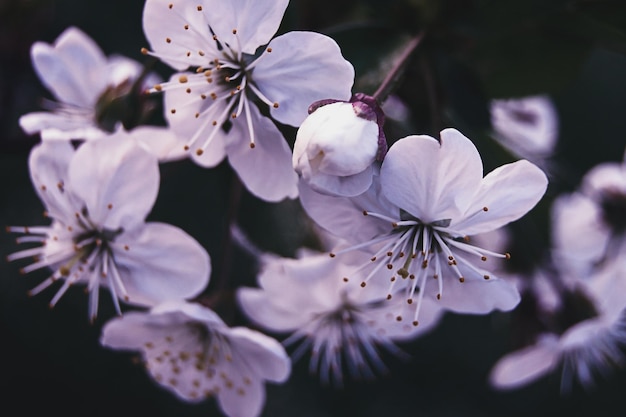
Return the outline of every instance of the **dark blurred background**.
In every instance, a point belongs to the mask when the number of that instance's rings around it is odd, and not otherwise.
[[[538,261],[549,244],[549,205],[560,192],[573,190],[586,170],[602,161],[621,161],[626,143],[626,8],[623,1],[507,0],[292,0],[280,30],[315,30],[334,36],[357,71],[356,91],[372,92],[391,65],[391,59],[408,37],[426,29],[426,39],[407,67],[396,91],[411,113],[408,121],[386,124],[387,137],[392,141],[408,134],[435,134],[444,127],[455,127],[474,140],[481,151],[487,170],[515,159],[489,138],[488,100],[547,93],[555,100],[560,120],[560,133],[549,193],[537,209],[513,228],[522,251],[520,269]],[[615,416],[625,414],[626,371],[618,371],[587,392],[577,387],[571,394],[559,395],[559,375],[553,375],[520,390],[504,393],[491,390],[485,378],[497,359],[514,348],[515,314],[494,313],[488,316],[447,316],[432,333],[402,347],[413,359],[385,358],[391,372],[375,381],[351,381],[341,390],[323,386],[307,372],[306,360],[296,364],[289,382],[280,386],[268,385],[264,416],[541,416]],[[212,401],[188,406],[151,381],[133,355],[105,350],[98,343],[101,326],[115,314],[108,298],[102,295],[99,319],[91,326],[87,319],[87,299],[79,288],[70,290],[52,311],[47,306],[54,290],[29,299],[25,292],[47,277],[45,270],[22,276],[17,273],[22,263],[0,262],[0,415],[32,416],[44,413],[69,416],[197,416],[220,415]],[[43,225],[42,206],[31,187],[27,165],[28,152],[39,138],[24,136],[17,122],[20,115],[40,109],[42,98],[52,98],[40,83],[30,64],[29,47],[37,39],[50,43],[68,26],[77,26],[93,38],[107,54],[118,53],[153,66],[139,50],[147,44],[141,28],[142,0],[0,0],[0,221],[5,225]],[[184,160],[162,166],[162,185],[151,219],[177,224],[200,241],[213,258],[213,280],[220,275],[231,276],[231,287],[254,284],[255,265],[245,253],[223,247],[234,175],[225,163],[209,171]],[[296,200],[267,205],[244,192],[239,203],[238,222],[258,246],[288,256],[309,240],[308,227]],[[18,249],[13,236],[4,233],[0,239],[0,253],[4,256]],[[244,318],[227,306],[224,314],[234,324],[245,324]],[[166,78],[171,70],[158,63],[153,68]],[[162,123],[158,109],[150,122]],[[290,141],[295,129],[283,128]]]

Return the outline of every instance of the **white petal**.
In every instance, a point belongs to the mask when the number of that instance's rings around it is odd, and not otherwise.
[[[156,327],[151,325],[149,321],[150,317],[147,313],[134,312],[124,313],[124,316],[115,318],[107,322],[103,328],[100,343],[104,346],[116,349],[132,350],[144,348],[144,344],[155,337],[155,332],[158,331]]]
[[[164,111],[168,124],[174,133],[179,137],[181,150],[185,151],[184,145],[193,138],[197,139],[191,146],[188,153],[196,163],[204,167],[213,167],[219,164],[226,155],[225,146],[229,136],[223,129],[221,125],[222,121],[218,119],[228,104],[223,100],[216,102],[200,99],[201,90],[191,95],[187,94],[184,88],[170,89],[164,93]],[[177,82],[178,78],[185,74],[177,73],[170,78],[170,82]],[[205,141],[212,136],[210,144],[205,147]],[[202,154],[197,155],[197,150],[204,147]],[[203,113],[200,117],[196,118],[195,113]],[[218,122],[213,125],[213,121]],[[176,110],[173,114],[172,109]]]
[[[124,56],[115,55],[108,57],[106,68],[107,85],[112,86],[117,86],[126,81],[134,81],[140,76],[143,71],[143,67],[139,62]],[[150,75],[145,78],[149,78],[153,80],[149,85],[150,87],[158,82],[158,78],[154,75]]]
[[[487,232],[498,228],[523,216],[535,206],[545,193],[548,182],[546,175],[535,165],[525,160],[521,160],[516,162],[498,167],[487,175],[482,181],[473,201],[464,214],[460,222],[452,222],[450,227],[468,235],[472,235]]]
[[[559,359],[559,352],[556,346],[555,340],[550,340],[543,338],[546,340],[537,344],[509,354],[500,359],[492,370],[489,378],[490,382],[494,387],[502,389],[512,389],[520,387],[536,380],[547,373],[551,372],[556,366]]]
[[[291,362],[282,345],[274,339],[259,332],[243,327],[238,327],[230,329],[228,336],[232,344],[232,348],[240,355],[241,360],[245,361],[246,367],[252,370],[257,377],[266,380],[279,383],[285,381],[289,376],[291,369]]]
[[[400,140],[391,146],[382,164],[381,173],[382,191],[387,198],[402,209],[426,223],[447,219],[456,219],[466,210],[479,187],[482,176],[482,162],[476,148],[470,140],[454,129],[446,129],[441,132],[441,143],[429,136],[410,136]]]
[[[285,308],[273,299],[276,295],[260,289],[252,288],[239,288],[237,291],[237,298],[239,305],[244,313],[251,321],[265,329],[274,332],[286,332],[293,331],[304,325],[307,321],[305,317],[293,314],[293,310]],[[283,296],[287,300],[291,300],[291,294]]]
[[[441,307],[458,313],[473,314],[486,314],[496,310],[505,311],[509,311],[513,309],[519,304],[520,298],[519,292],[515,286],[504,280],[491,276],[490,280],[484,280],[483,277],[474,276],[460,265],[459,266],[465,277],[465,282],[461,283],[458,279],[445,279],[443,285],[443,293],[440,300],[437,300]],[[434,299],[437,292],[435,289],[436,285],[430,284],[432,289],[427,290],[429,295]]]
[[[116,239],[114,257],[120,273],[121,278],[128,292],[130,302],[135,304],[151,306],[169,300],[191,298],[207,287],[211,269],[209,256],[203,248],[193,238],[177,227],[161,223],[148,223],[134,234],[122,234]]]
[[[59,36],[53,46],[40,42],[35,43],[31,49],[31,55],[34,67],[42,81],[59,101],[80,107],[89,107],[93,105],[99,93],[104,89],[106,81],[103,77],[106,62],[106,58],[100,49],[90,38],[77,28],[70,27]]]
[[[166,2],[158,0],[147,0],[143,12],[143,26],[145,35],[154,51],[161,55],[161,59],[170,66],[178,70],[183,70],[191,66],[201,66],[216,57],[216,45],[212,38],[204,13],[197,10],[198,5],[202,4],[202,0],[180,0],[176,2]],[[211,55],[209,58],[202,57],[198,51]],[[185,29],[185,25],[189,25],[189,29]],[[187,52],[192,52],[188,57]]]
[[[490,108],[491,114],[491,122],[501,142],[521,157],[544,156],[552,152],[558,136],[558,117],[553,104],[548,96],[532,96],[518,99],[492,100]]]
[[[561,195],[554,202],[552,208],[552,238],[555,249],[565,263],[565,268],[572,271],[577,270],[584,274],[583,270],[599,260],[604,256],[611,236],[611,231],[603,221],[601,208],[592,200],[578,192],[570,195]]]
[[[228,160],[248,190],[256,196],[266,201],[276,202],[286,198],[295,198],[298,194],[297,183],[298,179],[291,163],[291,150],[278,129],[269,119],[261,115],[256,107],[252,106],[250,110],[255,134],[255,147],[251,148],[245,140],[249,135],[246,124],[243,120],[237,120],[229,134],[229,138],[238,137],[243,139],[227,145]]]
[[[220,387],[220,391],[217,395],[217,399],[220,406],[225,415],[229,417],[258,417],[261,413],[265,400],[265,388],[263,383],[253,378],[248,386],[247,384],[244,389],[244,395],[239,394],[236,389]]]
[[[613,190],[626,193],[626,165],[622,164],[608,162],[597,165],[586,174],[583,180],[582,188],[584,192],[593,198],[601,197],[601,193],[609,190]]]
[[[131,131],[131,135],[143,147],[158,158],[160,162],[167,162],[182,159],[189,155],[184,149],[184,141],[179,138],[171,129],[154,126],[140,126]]]
[[[354,70],[351,64],[344,59],[338,46],[332,39],[324,35],[312,32],[290,32],[272,40],[270,44],[272,52],[263,54],[253,72],[252,77],[263,94],[272,101],[279,103],[279,107],[270,109],[273,117],[280,122],[298,127],[308,115],[308,108],[313,102],[324,99],[349,100],[354,78]]]
[[[302,179],[314,190],[320,193],[336,196],[353,197],[361,194],[365,192],[371,187],[373,179],[372,167],[368,167],[363,171],[354,175],[344,176],[340,176],[330,175],[319,172],[307,175],[307,171],[303,172]]]
[[[56,140],[61,140],[65,141],[75,139],[80,139],[89,140],[107,135],[95,125],[93,115],[90,111],[78,114],[42,112],[36,112],[23,115],[19,120],[20,125],[27,134],[34,134],[40,132],[43,141]]]
[[[67,186],[69,164],[75,153],[72,145],[68,142],[45,142],[33,147],[29,157],[29,165],[31,180],[37,193],[45,205],[50,215],[59,220],[73,223],[75,212],[81,209],[81,202],[73,197]]]
[[[278,29],[288,4],[290,0],[274,0],[270,2],[260,2],[256,0],[233,0],[229,1],[211,0],[203,0],[204,12],[212,28],[218,36],[219,40],[230,45],[232,49],[253,55],[258,47],[267,44]],[[237,34],[232,33],[236,28]]]
[[[401,212],[391,213],[385,210],[377,211],[378,203],[381,199],[375,188],[373,187],[357,199],[344,197],[337,197],[316,192],[304,182],[300,181],[298,185],[300,200],[307,214],[320,226],[335,235],[353,242],[362,242],[380,234],[388,232],[391,226],[389,222],[370,216],[363,216],[363,209],[374,211],[387,215],[399,216]]]
[[[74,193],[84,201],[90,218],[98,224],[114,231],[121,227],[128,230],[136,225],[141,224],[152,208],[158,192],[159,184],[159,172],[157,159],[129,138],[128,134],[121,131],[107,139],[87,142],[79,148],[69,167],[69,179]]]

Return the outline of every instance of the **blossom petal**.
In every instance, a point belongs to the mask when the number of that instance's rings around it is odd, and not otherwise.
[[[240,360],[245,361],[245,365],[254,372],[255,375],[262,379],[280,383],[285,381],[289,376],[291,369],[291,362],[283,346],[276,340],[259,332],[243,327],[234,327],[228,332],[228,336],[240,356]]]
[[[188,154],[184,149],[182,141],[171,129],[154,126],[141,126],[134,129],[131,134],[134,140],[138,141],[140,145],[158,158],[160,162],[165,162],[177,160],[185,158]]]
[[[207,286],[211,269],[209,256],[196,240],[177,227],[161,223],[148,223],[142,228],[133,234],[123,234],[116,239],[115,246],[115,260],[119,270],[120,276],[127,290],[130,302],[135,304],[151,306],[172,299],[183,299],[195,296]]]
[[[88,141],[79,148],[69,167],[69,179],[74,193],[84,201],[90,218],[98,224],[110,230],[116,230],[121,227],[127,230],[142,223],[154,204],[159,189],[159,177],[158,162],[156,158],[127,137],[127,133],[119,132],[105,140]]]
[[[354,79],[354,70],[351,64],[343,58],[338,45],[330,38],[324,35],[312,32],[290,32],[272,40],[270,44],[272,51],[260,57],[252,76],[260,91],[273,102],[279,103],[278,108],[270,108],[272,117],[283,123],[298,127],[308,115],[308,108],[313,102],[325,99],[349,100]]]
[[[68,142],[43,142],[32,149],[29,158],[29,167],[32,182],[36,191],[43,202],[49,215],[59,220],[73,222],[74,213],[81,208],[79,202],[74,200],[69,190],[65,190],[68,177],[68,170],[70,162],[75,153],[72,145]]]
[[[527,384],[550,372],[557,366],[559,357],[559,352],[556,346],[555,340],[544,338],[544,341],[537,344],[509,354],[500,359],[491,371],[489,379],[491,384],[495,387],[502,389],[513,389]]]
[[[461,283],[456,279],[449,279],[444,281],[443,288],[443,293],[439,302],[441,307],[458,313],[475,314],[486,314],[496,310],[505,311],[509,311],[515,308],[519,303],[521,297],[515,286],[504,280],[492,277],[488,280],[484,280],[483,277],[474,277],[460,265],[461,270],[465,276],[465,282]]]
[[[584,274],[583,269],[600,260],[604,256],[611,237],[611,231],[604,222],[601,209],[594,201],[579,193],[567,195],[561,195],[554,202],[552,208],[552,238],[556,252],[564,263],[564,269],[577,270]]]
[[[363,205],[367,210],[376,211],[384,197],[377,193],[375,186],[357,198],[337,197],[316,192],[302,180],[298,183],[300,200],[307,214],[320,226],[335,235],[346,239],[352,242],[361,242],[372,238],[380,234],[388,232],[390,228],[390,223],[370,216],[363,216]],[[380,210],[384,214],[389,214],[386,210]],[[399,217],[399,210],[394,214]]]
[[[626,193],[626,165],[616,163],[606,162],[597,165],[586,174],[583,180],[582,188],[586,194],[593,198],[601,197],[603,192],[609,190],[624,193]]]
[[[100,340],[100,343],[104,346],[116,349],[140,349],[144,348],[144,344],[154,338],[156,327],[149,322],[150,316],[145,313],[135,312],[130,312],[108,321],[103,328]]]
[[[213,42],[209,27],[204,12],[198,10],[199,0],[179,0],[175,2],[166,2],[159,0],[146,0],[143,15],[143,24],[144,32],[150,44],[161,60],[177,70],[183,70],[191,66],[203,66],[208,59],[198,53],[203,50],[203,54],[217,52],[217,45]],[[187,55],[190,50],[194,52]],[[189,25],[187,30],[185,25]]]
[[[272,297],[277,296],[273,293],[255,288],[239,288],[237,291],[237,297],[239,305],[244,313],[256,324],[267,330],[274,332],[284,332],[293,331],[307,322],[305,317],[293,314],[293,310],[285,307],[281,304],[273,302]],[[291,295],[283,297],[287,300],[292,301],[292,293],[288,293]]]
[[[487,175],[483,179],[473,201],[464,214],[460,222],[452,222],[450,227],[468,235],[472,235],[487,232],[498,228],[523,216],[535,206],[545,193],[548,182],[546,175],[535,165],[525,160],[521,160],[516,162],[498,167]]]
[[[455,129],[446,129],[441,132],[441,143],[428,135],[410,136],[400,140],[391,146],[382,164],[381,173],[382,191],[387,198],[401,208],[425,223],[458,218],[469,206],[482,178],[482,162],[477,150],[471,141]]]
[[[44,84],[54,95],[59,101],[80,107],[89,107],[93,105],[99,92],[105,88],[105,81],[101,76],[106,64],[106,57],[92,39],[75,27],[69,27],[57,39],[54,46],[41,42],[36,42],[31,49],[31,56],[35,70]]]
[[[261,413],[265,400],[265,390],[263,382],[252,378],[249,384],[245,386],[243,396],[234,389],[223,388],[217,394],[217,400],[225,415],[232,417],[258,417]]]
[[[43,141],[58,140],[66,141],[74,139],[89,140],[100,137],[107,134],[95,126],[91,112],[86,112],[82,114],[40,112],[33,112],[20,117],[19,123],[23,130],[28,134],[34,134],[41,131],[41,137]]]
[[[297,183],[298,179],[291,162],[291,150],[278,129],[269,119],[261,115],[256,107],[250,107],[252,122],[255,134],[255,147],[251,148],[245,141],[240,140],[228,144],[227,152],[230,163],[250,192],[261,199],[272,202],[279,201],[285,198],[295,198],[298,194]],[[234,123],[229,135],[231,137],[249,138],[249,133],[245,123]]]
[[[170,89],[164,93],[164,104],[165,116],[170,127],[180,140],[180,147],[184,152],[186,143],[195,138],[194,143],[190,144],[189,154],[195,162],[204,167],[213,167],[219,164],[226,156],[225,144],[228,136],[219,123],[213,124],[213,121],[217,121],[221,113],[226,109],[227,104],[224,100],[217,102],[207,102],[199,97],[188,95],[183,88]],[[172,75],[169,82],[175,82],[183,73]],[[199,118],[193,116],[197,113],[203,113]],[[211,137],[209,144],[204,143]],[[203,152],[196,152],[202,147]]]
[[[256,0],[233,0],[229,1],[211,0],[203,0],[204,12],[212,28],[217,35],[219,40],[247,54],[253,55],[259,46],[266,45],[277,31],[290,0],[275,0],[271,2],[260,2]],[[236,29],[236,34],[232,33]]]

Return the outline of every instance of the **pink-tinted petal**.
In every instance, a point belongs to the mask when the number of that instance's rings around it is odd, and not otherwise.
[[[289,332],[297,329],[307,323],[307,318],[301,315],[294,314],[293,309],[283,307],[282,303],[276,303],[273,298],[277,296],[274,293],[254,288],[239,288],[237,292],[237,297],[239,305],[244,313],[256,324],[267,330],[274,332]],[[294,298],[290,295],[284,295],[285,299],[290,301]],[[286,303],[291,305],[292,303]]]
[[[344,176],[338,176],[325,174],[321,172],[312,173],[304,170],[301,176],[304,181],[314,190],[320,193],[337,196],[341,196],[350,197],[359,195],[365,192],[371,187],[373,179],[373,167],[368,167],[363,171],[354,175]]]
[[[335,235],[353,242],[361,242],[372,238],[378,235],[389,231],[391,223],[371,216],[363,216],[364,205],[367,210],[376,211],[379,195],[373,187],[356,200],[345,197],[337,197],[319,193],[313,190],[301,180],[298,185],[300,200],[307,214],[320,226]],[[397,209],[396,217],[401,214]],[[388,215],[386,211],[381,212]]]
[[[273,202],[288,198],[295,198],[298,194],[297,183],[298,179],[291,163],[291,150],[278,129],[269,119],[261,115],[256,107],[251,106],[251,120],[254,127],[255,147],[251,148],[245,139],[250,137],[247,125],[241,121],[234,123],[229,135],[229,139],[240,138],[244,139],[229,143],[227,150],[229,162],[237,173],[248,190],[256,196],[264,200]]]
[[[554,202],[552,208],[552,240],[559,257],[563,260],[565,269],[575,270],[587,267],[601,259],[605,254],[611,235],[611,231],[604,222],[601,209],[594,201],[579,193],[567,195],[561,195]]]
[[[213,41],[204,11],[198,11],[198,6],[204,3],[200,0],[181,0],[173,1],[147,0],[143,12],[143,26],[145,35],[154,51],[158,54],[160,59],[177,70],[183,70],[191,66],[202,66],[215,57],[217,45]],[[200,51],[211,56],[207,58],[199,54]]]
[[[152,306],[168,300],[189,298],[195,296],[207,286],[211,269],[209,256],[199,243],[179,228],[164,223],[147,223],[144,227],[132,234],[122,234],[115,240],[115,261],[118,267],[121,278],[128,292],[130,302],[135,304]]]
[[[236,50],[253,55],[258,47],[267,44],[278,29],[285,11],[289,2],[288,0],[276,0],[269,2],[260,2],[256,0],[232,0],[228,1],[212,0],[205,0],[198,4],[203,4],[203,11],[209,23],[221,42],[226,43]],[[236,34],[232,33],[236,30]]]
[[[582,188],[586,194],[593,198],[602,197],[602,192],[610,191],[622,193],[626,193],[626,165],[615,163],[601,163],[589,171],[585,176],[583,180]]]
[[[124,350],[143,349],[145,343],[153,339],[158,331],[156,326],[150,322],[150,315],[138,312],[130,312],[124,314],[124,316],[115,318],[107,322],[103,328],[100,341],[102,345],[116,349],[126,349]]]
[[[43,83],[55,96],[59,101],[79,107],[88,107],[93,105],[98,94],[105,86],[105,81],[102,76],[106,62],[106,58],[100,49],[90,38],[77,28],[70,27],[59,36],[53,46],[40,42],[35,43],[31,49],[31,55],[34,67]]]
[[[473,199],[472,203],[467,209],[460,222],[452,222],[450,227],[469,235],[487,232],[498,228],[523,216],[535,206],[543,196],[546,190],[548,182],[546,175],[535,165],[525,160],[521,160],[497,168],[484,177],[476,194]]]
[[[188,153],[183,149],[183,142],[171,129],[154,126],[141,126],[134,129],[131,133],[132,138],[138,142],[143,147],[158,158],[160,162],[165,162],[177,160],[187,157]]]
[[[78,113],[64,113],[36,112],[23,115],[19,120],[20,125],[27,134],[33,134],[41,132],[41,137],[43,141],[57,140],[61,140],[65,141],[73,139],[77,139],[90,140],[102,136],[106,133],[95,126],[92,111],[87,111]]]
[[[515,286],[504,280],[493,277],[486,281],[482,276],[475,276],[461,266],[461,270],[465,276],[465,280],[462,284],[457,278],[444,280],[443,287],[443,292],[440,300],[437,300],[442,308],[459,313],[474,314],[486,314],[496,310],[505,311],[509,311],[513,309],[519,304],[520,298],[519,292]],[[432,291],[427,289],[433,298],[436,293],[436,284],[430,284]]]
[[[33,148],[29,157],[29,164],[31,180],[36,191],[43,202],[50,216],[59,220],[73,223],[74,212],[81,210],[81,202],[73,197],[70,190],[66,189],[68,176],[68,170],[70,162],[75,153],[71,144],[67,142],[44,142]]]
[[[258,417],[261,413],[265,400],[265,388],[263,382],[256,379],[252,379],[249,384],[245,386],[243,396],[238,393],[236,389],[229,389],[226,387],[221,387],[217,395],[217,400],[225,415],[229,417]]]
[[[233,346],[241,356],[241,360],[245,362],[245,367],[251,370],[257,377],[274,382],[284,382],[289,376],[291,369],[291,362],[282,345],[274,339],[259,332],[243,327],[231,328],[228,334]]]
[[[441,132],[441,143],[429,136],[410,136],[400,140],[391,146],[386,156],[381,169],[381,177],[382,191],[387,198],[399,207],[425,223],[457,218],[467,209],[482,180],[482,162],[477,150],[471,141],[455,129],[446,129]]]
[[[69,167],[69,179],[73,192],[84,201],[89,217],[97,224],[111,230],[116,230],[120,227],[129,230],[142,223],[154,204],[159,189],[159,174],[157,158],[128,138],[128,133],[120,132],[104,140],[88,141],[78,149]]]
[[[559,358],[559,352],[556,345],[556,341],[552,338],[545,337],[541,343],[541,341],[537,344],[509,354],[500,359],[492,370],[489,378],[492,385],[497,388],[504,389],[512,389],[517,388],[532,382],[538,379],[542,376],[550,372],[557,366]]]
[[[290,32],[272,40],[270,44],[272,51],[263,55],[254,69],[252,77],[260,90],[270,101],[279,103],[279,107],[270,109],[273,117],[280,122],[298,127],[308,115],[308,108],[313,102],[324,99],[349,100],[354,78],[354,70],[351,64],[344,59],[338,46],[332,39],[324,35],[312,32]]]
[[[192,95],[186,93],[184,88],[176,88],[164,92],[164,106],[165,116],[171,129],[179,138],[181,150],[187,152],[195,162],[204,167],[213,167],[220,163],[226,155],[225,145],[229,138],[228,133],[223,128],[219,117],[227,107],[227,103],[223,100],[216,102],[210,99],[202,100],[196,92]],[[186,74],[175,74],[170,78],[170,82],[176,82],[180,76]],[[200,117],[195,117],[195,113],[201,113]],[[186,144],[190,148],[185,151]],[[198,152],[199,148],[203,150]]]

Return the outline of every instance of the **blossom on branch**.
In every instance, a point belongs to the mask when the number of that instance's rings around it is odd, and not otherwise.
[[[73,284],[85,284],[89,295],[89,318],[95,319],[98,307],[99,287],[104,285],[110,290],[116,310],[120,314],[118,298],[132,304],[147,306],[173,298],[185,298],[194,296],[206,287],[210,273],[210,259],[205,250],[191,237],[179,228],[164,223],[144,222],[157,197],[159,185],[158,160],[121,131],[103,140],[85,142],[77,151],[67,142],[45,142],[33,149],[30,156],[30,173],[35,188],[46,207],[45,215],[53,220],[50,226],[26,227],[8,227],[9,231],[26,235],[17,239],[18,243],[40,243],[40,246],[16,252],[7,257],[11,260],[35,257],[35,261],[22,269],[25,274],[46,267],[53,269],[52,275],[30,291],[31,295],[37,294],[58,281],[63,283],[49,304],[53,307]]]
[[[76,27],[70,27],[59,36],[53,45],[37,41],[30,50],[34,68],[42,82],[52,93],[58,102],[47,102],[50,111],[30,113],[20,117],[20,124],[27,134],[41,133],[42,140],[69,140],[73,139],[88,140],[102,137],[106,134],[115,131],[118,127],[114,116],[127,117],[129,113],[136,114],[141,108],[133,108],[121,110],[114,115],[106,113],[115,105],[113,101],[132,93],[136,83],[140,84],[137,92],[143,91],[142,86],[152,85],[159,80],[155,75],[149,75],[144,79],[143,68],[139,63],[123,56],[106,57],[93,40]]]
[[[442,311],[434,302],[426,300],[422,308],[419,327],[412,326],[408,319],[414,315],[415,305],[411,306],[403,299],[388,300],[372,285],[363,290],[356,279],[351,280],[346,276],[358,265],[353,262],[338,262],[321,253],[303,253],[299,259],[265,257],[262,271],[258,277],[259,288],[240,288],[237,295],[240,305],[250,320],[267,330],[275,332],[288,332],[292,335],[282,343],[287,346],[301,342],[292,356],[295,361],[311,349],[310,371],[318,373],[323,383],[333,382],[341,386],[344,369],[354,378],[373,378],[375,374],[385,372],[386,368],[380,356],[382,350],[398,355],[404,354],[394,343],[414,338],[426,332],[438,323]]]
[[[323,228],[349,241],[351,246],[335,249],[331,258],[358,249],[370,252],[370,258],[363,267],[369,270],[360,284],[365,288],[370,280],[379,279],[379,270],[388,270],[387,293],[394,296],[403,290],[408,303],[417,303],[413,322],[417,323],[423,297],[438,300],[442,307],[456,312],[484,314],[494,309],[509,310],[517,305],[520,295],[512,285],[496,277],[481,265],[490,257],[509,258],[508,254],[497,253],[472,245],[470,236],[495,230],[523,216],[542,198],[547,186],[547,177],[538,167],[524,160],[499,167],[484,177],[481,158],[472,142],[455,129],[444,129],[440,141],[428,136],[410,136],[399,140],[391,146],[382,164],[380,175],[366,193],[351,199],[318,194],[301,182],[301,200],[306,211]]]
[[[211,310],[198,304],[193,304],[180,301],[171,301],[155,307],[149,312],[134,312],[109,321],[103,329],[101,343],[109,348],[140,351],[148,371],[155,381],[186,401],[196,402],[215,397],[224,413],[230,417],[255,417],[260,415],[265,399],[264,381],[284,382],[290,374],[291,363],[283,347],[274,339],[244,327],[230,328]]]
[[[143,17],[144,31],[154,52],[143,49],[143,52],[157,57],[180,72],[172,76],[169,82],[155,85],[150,92],[165,91],[165,114],[168,122],[184,143],[183,147],[199,165],[213,168],[226,157],[248,189],[257,196],[270,202],[297,196],[297,177],[291,166],[291,151],[278,128],[266,114],[281,123],[297,126],[305,119],[310,103],[326,98],[349,100],[354,76],[354,69],[342,56],[338,45],[329,37],[314,32],[290,32],[272,39],[278,28],[287,5],[287,0],[271,2],[204,0],[185,0],[171,1],[147,0]]]

